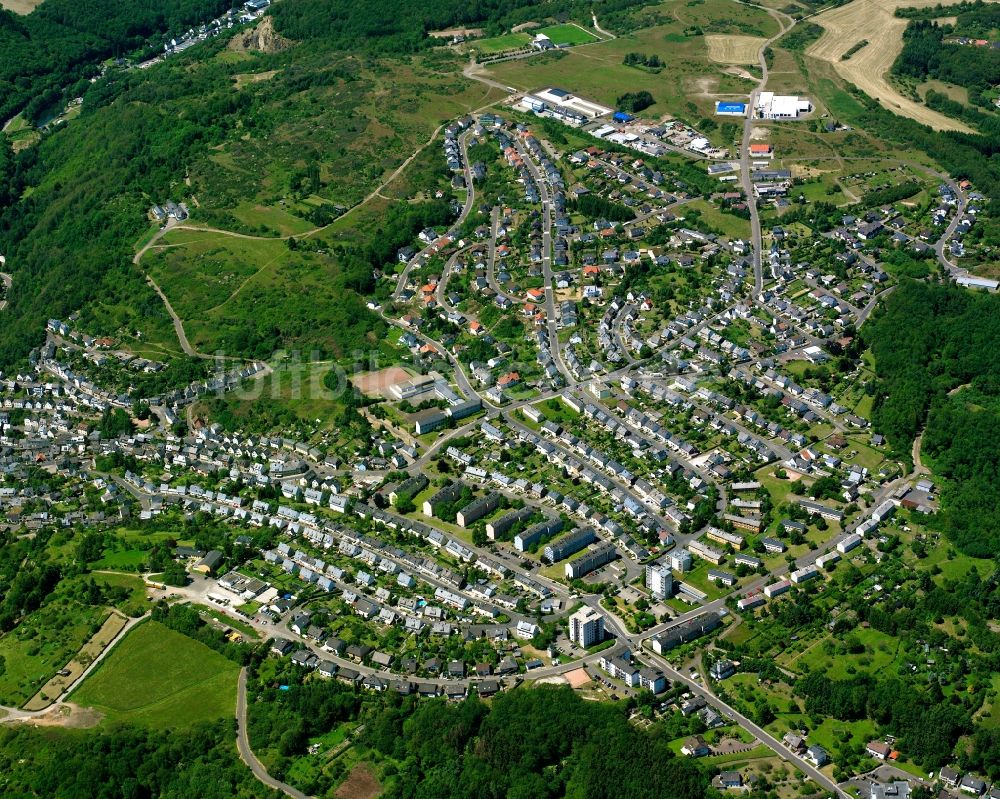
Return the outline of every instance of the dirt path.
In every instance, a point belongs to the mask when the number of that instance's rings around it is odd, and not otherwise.
[[[921,463],[921,452],[923,431],[915,439],[912,446],[911,455],[913,462],[913,475],[928,474],[930,470]]]
[[[593,27],[598,33],[611,39],[615,39],[617,37],[608,31],[600,27],[595,12],[592,12],[592,17]]]

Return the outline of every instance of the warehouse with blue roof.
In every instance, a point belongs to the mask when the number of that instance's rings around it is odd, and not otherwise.
[[[727,101],[718,101],[716,105],[716,115],[739,116],[746,116],[747,103]]]

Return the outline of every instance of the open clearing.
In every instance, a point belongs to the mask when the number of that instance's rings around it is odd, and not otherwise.
[[[352,770],[348,777],[335,791],[335,796],[341,799],[373,799],[381,794],[382,786],[367,764],[359,763]]]
[[[128,721],[153,727],[182,727],[199,721],[230,717],[234,714],[238,668],[236,664],[202,644],[153,621],[139,625],[130,632],[73,694],[72,698],[78,705],[94,707],[112,721]]]
[[[955,130],[971,132],[967,126],[902,95],[888,81],[887,74],[902,49],[902,34],[908,24],[907,20],[894,17],[894,10],[899,7],[922,7],[935,5],[938,0],[854,0],[846,5],[826,11],[814,17],[813,21],[825,29],[825,33],[806,51],[808,55],[832,64],[837,72],[893,112],[909,117],[936,130]],[[840,57],[858,42],[865,39],[869,40],[869,44],[845,61]]]
[[[721,35],[714,34],[704,36],[708,49],[708,57],[715,62],[725,64],[756,64],[758,60],[758,53],[766,40],[760,37],[731,35]]]

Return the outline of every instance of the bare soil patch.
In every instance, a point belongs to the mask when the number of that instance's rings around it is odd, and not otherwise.
[[[453,28],[451,29],[428,32],[428,36],[435,38],[452,38],[456,36],[483,36],[484,30],[480,28]]]
[[[729,66],[723,71],[727,73],[747,80],[754,81],[756,80],[753,75],[746,70],[737,66]]]
[[[268,81],[278,74],[278,70],[269,70],[257,73],[243,73],[234,75],[235,87],[239,89],[251,84]]]
[[[36,726],[59,727],[74,729],[85,729],[97,726],[104,717],[102,713],[92,708],[86,708],[70,702],[65,702],[55,707],[50,711],[34,718],[27,722]]]
[[[335,796],[341,799],[374,799],[382,793],[382,786],[367,764],[358,764],[352,770],[348,777],[335,791]]]
[[[572,688],[578,689],[591,682],[591,678],[584,668],[580,668],[567,673],[565,677]]]

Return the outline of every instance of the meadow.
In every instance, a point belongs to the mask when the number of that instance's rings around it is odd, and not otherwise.
[[[231,661],[199,643],[152,620],[135,627],[71,696],[73,702],[100,710],[107,722],[126,721],[154,728],[185,727],[198,722],[230,717],[234,713],[238,667]]]
[[[0,675],[0,705],[19,706],[26,701],[69,661],[97,628],[105,612],[103,608],[87,606],[60,597],[31,614],[15,628],[0,638],[0,661],[3,665]]]

